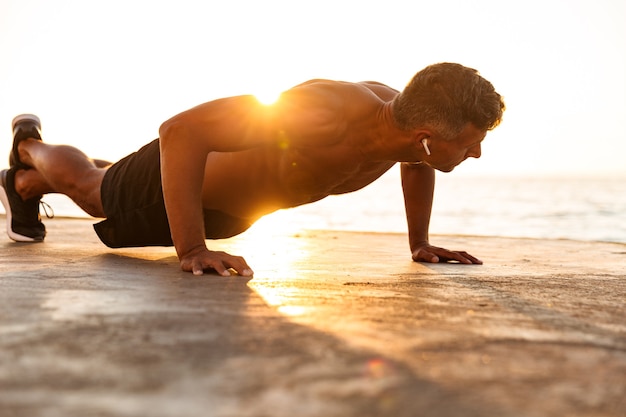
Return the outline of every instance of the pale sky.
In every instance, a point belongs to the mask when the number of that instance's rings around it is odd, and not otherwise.
[[[626,175],[626,136],[622,127],[626,117],[626,1],[616,0],[557,0],[509,1],[495,0],[367,1],[189,0],[153,1],[111,0],[102,2],[82,0],[0,0],[0,161],[7,161],[11,140],[10,123],[13,116],[26,111],[41,116],[46,142],[75,144],[94,157],[116,160],[155,138],[161,122],[187,108],[223,96],[249,93],[272,94],[313,77],[353,81],[376,80],[401,90],[415,72],[434,62],[455,61],[479,70],[505,98],[508,108],[502,125],[488,135],[483,147],[483,158],[465,163],[454,172],[486,174]]]

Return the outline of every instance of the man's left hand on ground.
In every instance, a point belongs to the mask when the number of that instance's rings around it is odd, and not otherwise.
[[[412,257],[414,261],[419,262],[437,263],[454,262],[458,262],[464,264],[482,264],[482,261],[463,251],[452,251],[427,244],[425,244],[412,252]]]

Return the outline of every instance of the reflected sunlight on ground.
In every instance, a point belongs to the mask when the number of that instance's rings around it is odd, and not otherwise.
[[[261,296],[268,305],[274,307],[282,314],[288,316],[297,316],[305,314],[307,307],[294,304],[292,302],[302,299],[300,291],[290,283],[294,277],[301,264],[309,259],[310,255],[308,239],[298,237],[302,230],[292,225],[290,220],[294,215],[288,210],[283,210],[267,216],[258,221],[241,239],[237,239],[232,250],[244,256],[255,272],[254,279],[247,284]]]

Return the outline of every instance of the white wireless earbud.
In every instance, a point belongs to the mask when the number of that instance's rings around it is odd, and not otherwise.
[[[426,138],[425,138],[421,140],[421,142],[427,155],[430,156],[431,154],[429,147],[428,148],[428,143]]]

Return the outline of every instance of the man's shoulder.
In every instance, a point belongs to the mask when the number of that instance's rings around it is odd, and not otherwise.
[[[383,90],[391,92],[398,93],[398,91],[380,82],[374,81],[370,81],[352,82],[339,80],[321,79],[311,79],[293,87],[289,90],[308,89],[317,89],[329,91],[333,90],[338,92],[347,91],[360,91],[364,92],[371,91],[383,91]]]
[[[292,132],[292,140],[308,146],[312,144],[325,146],[341,142],[346,137],[348,130],[354,133],[356,124],[361,129],[365,122],[375,123],[376,115],[386,100],[382,98],[368,86],[361,83],[357,83],[320,79],[314,79],[298,85],[284,92],[276,104],[274,113],[287,131]]]
[[[316,97],[328,105],[332,103],[340,107],[348,106],[351,107],[356,104],[363,105],[379,103],[381,101],[391,101],[398,93],[398,92],[382,83],[372,81],[358,82],[352,82],[324,79],[313,79],[294,86],[282,94],[285,96],[313,99]]]
[[[399,92],[399,91],[383,83],[376,81],[368,81],[354,82],[340,81],[321,79],[314,79],[301,84],[301,86],[312,86],[328,93],[333,93],[348,98],[348,102],[352,102],[354,98],[358,97],[362,100],[367,98],[367,96],[385,101],[392,101]]]
[[[374,81],[365,81],[358,83],[367,88],[380,98],[385,101],[391,101],[395,96],[399,94],[399,91],[387,85],[380,82]]]
[[[316,117],[331,122],[339,121],[344,122],[346,117],[357,108],[372,106],[372,101],[381,100],[369,90],[360,84],[333,80],[315,79],[300,84],[282,93],[277,108],[282,114],[301,117],[297,111],[305,111],[309,116],[314,112]]]

